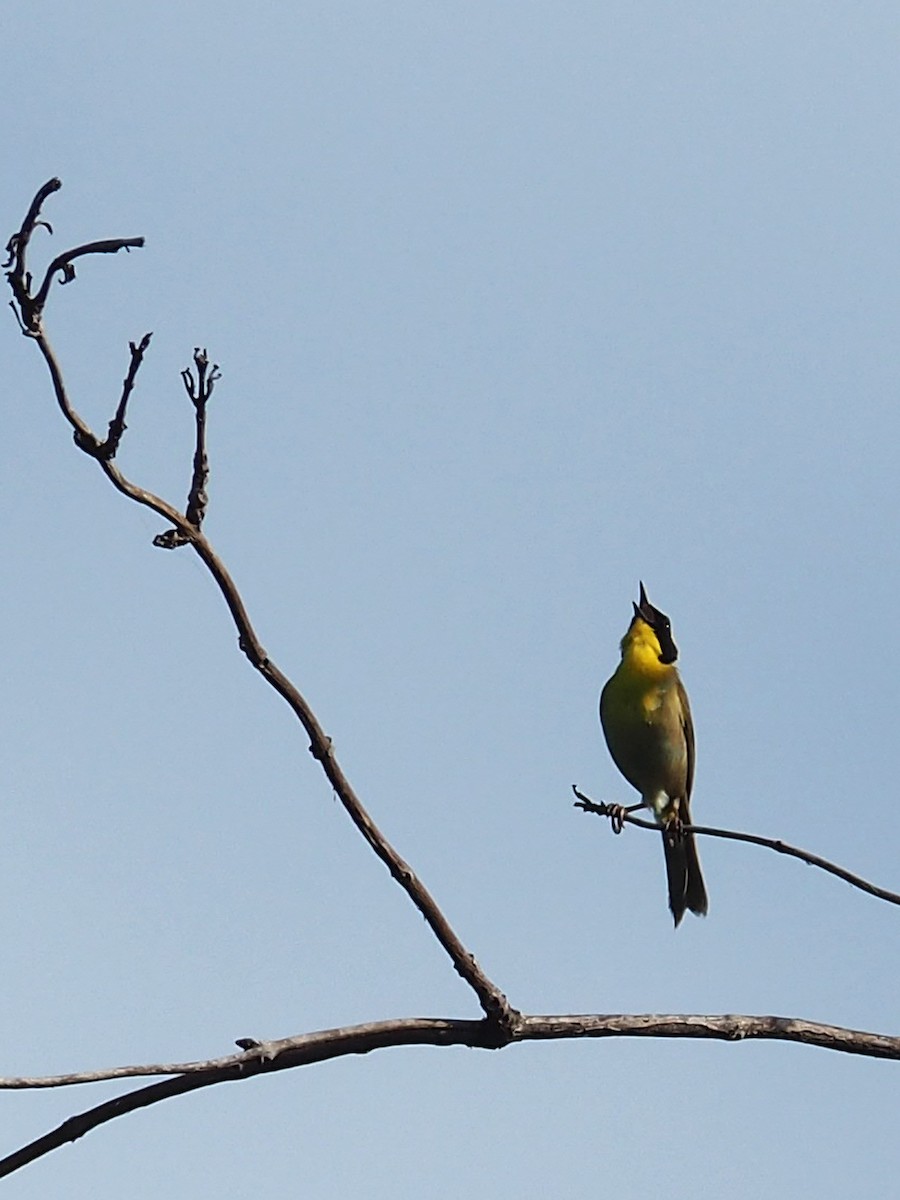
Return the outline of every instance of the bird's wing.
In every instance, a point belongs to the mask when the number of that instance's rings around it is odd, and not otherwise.
[[[685,800],[689,801],[692,791],[695,761],[695,742],[693,724],[688,696],[684,686],[679,676],[677,690],[681,708],[681,723],[686,746],[687,758]]]

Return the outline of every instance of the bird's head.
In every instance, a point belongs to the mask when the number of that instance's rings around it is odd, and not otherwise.
[[[643,583],[641,581],[639,603],[633,603],[634,615],[623,643],[623,652],[626,642],[630,645],[641,643],[643,648],[651,648],[660,663],[668,666],[676,663],[678,652],[672,636],[670,619],[649,602]]]

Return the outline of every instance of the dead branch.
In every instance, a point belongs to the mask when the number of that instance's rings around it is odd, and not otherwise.
[[[321,1031],[274,1041],[240,1040],[248,1048],[242,1053],[204,1062],[126,1068],[39,1079],[0,1079],[0,1089],[44,1088],[146,1075],[173,1076],[105,1102],[68,1119],[57,1128],[0,1160],[0,1177],[4,1177],[111,1120],[178,1095],[227,1082],[390,1047],[458,1045],[483,1049],[497,1048],[486,1022],[435,1018],[407,1018]],[[779,1016],[622,1014],[528,1015],[517,1014],[509,1043],[615,1037],[682,1038],[728,1041],[762,1040],[791,1042],[880,1059],[900,1060],[900,1038]]]
[[[74,432],[75,444],[96,461],[119,493],[159,514],[174,528],[170,532],[179,544],[190,544],[215,580],[237,628],[239,646],[252,665],[289,705],[308,735],[311,751],[355,826],[420,912],[461,977],[475,992],[494,1040],[500,1043],[508,1039],[507,1028],[514,1013],[502,991],[493,983],[460,940],[429,891],[372,820],[340,766],[332,744],[304,696],[268,656],[256,634],[234,580],[199,527],[205,507],[205,486],[208,470],[203,435],[206,405],[219,369],[214,366],[210,372],[205,352],[196,351],[194,361],[199,375],[195,384],[188,370],[182,376],[198,415],[198,438],[188,514],[184,514],[158,496],[137,486],[122,473],[75,407],[68,392],[58,361],[43,326],[43,313],[53,276],[60,264],[78,256],[142,244],[142,239],[107,240],[83,246],[55,258],[37,295],[31,295],[31,276],[27,269],[26,250],[37,225],[43,201],[62,185],[55,178],[43,186],[34,198],[21,229],[9,241],[8,277],[24,332],[35,341],[48,366],[57,403]],[[132,359],[120,406],[124,430],[124,405],[131,393],[148,339],[140,342],[140,353],[132,344]],[[121,434],[112,439],[117,447]]]
[[[182,371],[182,379],[188,396],[195,410],[195,449],[192,479],[185,514],[188,521],[198,529],[201,527],[208,505],[207,485],[209,477],[209,466],[205,440],[207,405],[220,374],[219,365],[210,363],[205,349],[194,348],[194,363],[197,373],[196,378],[189,368]],[[159,548],[174,549],[186,544],[187,540],[178,529],[170,529],[154,538],[153,544]]]
[[[107,439],[96,448],[97,458],[110,459],[114,457],[127,427],[125,421],[127,405],[134,387],[137,374],[150,343],[153,334],[148,332],[139,343],[129,342],[131,357],[129,368],[124,381],[121,397],[114,416],[109,424]]]
[[[78,246],[55,257],[46,269],[42,283],[34,295],[31,290],[32,278],[26,266],[26,254],[30,240],[36,228],[43,227],[52,235],[52,225],[39,218],[44,201],[63,186],[58,178],[53,178],[43,185],[36,193],[20,230],[9,239],[6,248],[8,257],[2,266],[13,269],[7,271],[7,277],[14,294],[13,308],[18,307],[17,315],[24,332],[33,336],[38,332],[52,282],[59,272],[61,284],[70,283],[75,277],[74,259],[94,254],[115,253],[123,249],[141,248],[144,244],[144,237],[100,240]]]

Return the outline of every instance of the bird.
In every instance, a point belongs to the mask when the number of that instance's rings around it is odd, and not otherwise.
[[[621,642],[621,661],[600,695],[600,721],[608,748],[617,769],[640,794],[642,800],[633,809],[649,808],[662,828],[667,876],[669,907],[677,928],[686,910],[701,916],[708,912],[708,900],[694,836],[683,828],[691,824],[690,805],[695,763],[695,739],[688,696],[675,664],[678,656],[669,618],[649,602],[642,581],[638,604],[633,603],[633,617]]]

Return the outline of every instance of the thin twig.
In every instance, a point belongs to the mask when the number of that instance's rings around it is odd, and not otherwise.
[[[785,855],[796,858],[837,877],[868,894],[892,904],[900,905],[900,894],[880,887],[813,853],[790,845],[778,839],[773,839],[757,835],[703,826],[693,825],[684,827],[685,832],[747,843],[764,847]],[[655,822],[639,817],[618,805],[593,802],[573,784],[573,791],[578,798],[573,806],[584,811],[608,818],[620,827],[624,823],[659,832],[660,826]]]
[[[34,307],[39,314],[45,306],[53,280],[58,272],[61,276],[60,283],[67,284],[75,278],[75,270],[72,264],[75,259],[94,254],[110,253],[144,247],[145,241],[144,237],[130,237],[132,238],[106,239],[81,245],[63,253],[54,258],[46,270],[41,286],[33,301]]]
[[[194,348],[194,362],[197,372],[196,378],[189,368],[182,371],[182,378],[186,392],[195,410],[195,449],[192,478],[185,513],[188,522],[199,530],[205,517],[208,504],[208,495],[206,489],[209,477],[209,466],[206,448],[206,421],[207,405],[221,373],[218,364],[210,365],[206,349]],[[171,528],[153,538],[154,547],[168,549],[174,549],[187,544],[189,540],[177,529]]]
[[[129,344],[131,358],[128,371],[124,380],[122,394],[115,414],[109,425],[107,439],[97,447],[97,457],[108,459],[114,458],[127,426],[125,420],[127,405],[136,380],[137,373],[142,363],[144,355],[150,344],[152,333],[147,332],[139,343],[131,342]]]
[[[205,437],[207,406],[221,373],[218,364],[210,364],[206,349],[194,348],[194,364],[197,371],[196,381],[189,369],[182,373],[184,385],[195,410],[195,450],[192,480],[185,512],[188,521],[198,529],[202,526],[208,504],[207,486],[209,477],[209,468]]]

